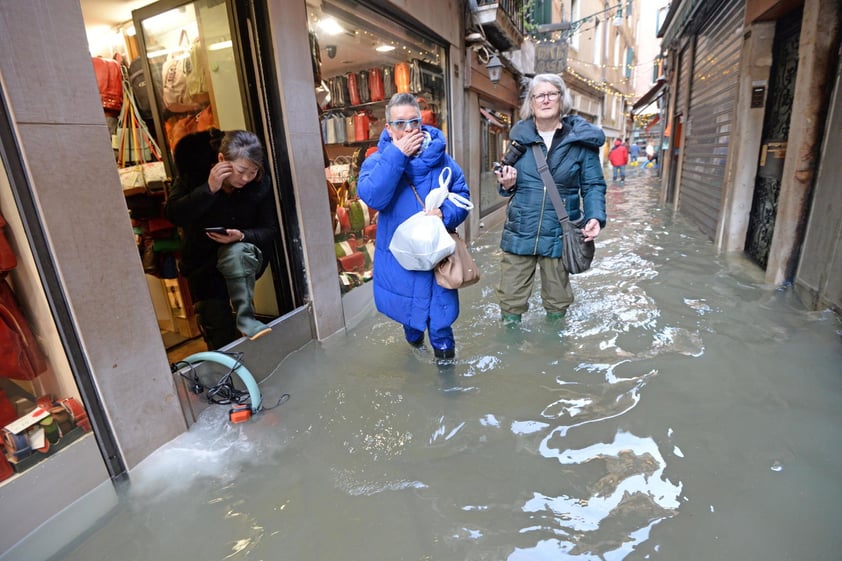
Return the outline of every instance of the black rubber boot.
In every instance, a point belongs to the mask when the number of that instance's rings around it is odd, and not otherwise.
[[[233,314],[229,303],[224,300],[214,299],[201,301],[194,304],[198,325],[209,350],[218,349],[239,338],[240,334],[236,327]]]

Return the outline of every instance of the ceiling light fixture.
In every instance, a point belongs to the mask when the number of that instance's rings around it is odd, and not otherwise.
[[[320,20],[318,25],[321,30],[330,35],[337,35],[343,33],[345,30],[338,22],[335,18],[331,17],[327,17]]]
[[[396,46],[383,44],[384,45],[379,45],[375,47],[375,51],[383,53],[388,52],[395,50]]]

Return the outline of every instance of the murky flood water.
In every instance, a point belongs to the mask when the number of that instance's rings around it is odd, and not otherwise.
[[[228,425],[225,407],[211,407],[189,432],[166,446],[138,467],[115,513],[61,559],[141,561],[171,559],[336,561],[407,560],[618,560],[622,559],[839,560],[842,549],[842,487],[839,476],[842,459],[842,349],[839,320],[829,312],[805,312],[790,293],[762,285],[760,273],[741,259],[716,256],[711,243],[679,217],[658,206],[654,181],[638,177],[609,188],[609,225],[599,239],[596,268],[574,279],[577,300],[563,324],[547,325],[536,294],[520,328],[501,327],[493,287],[497,273],[499,229],[489,231],[473,246],[485,276],[480,284],[462,291],[462,314],[456,325],[457,360],[451,369],[437,369],[429,350],[412,351],[396,325],[373,312],[349,333],[295,352],[262,387],[266,405],[288,391],[289,402],[242,425]]]

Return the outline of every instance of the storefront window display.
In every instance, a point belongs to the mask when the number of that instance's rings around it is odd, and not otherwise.
[[[481,120],[481,124],[480,199],[480,217],[484,216],[505,204],[506,200],[499,195],[497,177],[493,172],[494,162],[498,162],[502,159],[506,149],[511,122],[510,116],[487,105],[480,105]]]
[[[0,167],[0,482],[26,471],[91,431],[91,426],[58,336],[57,328],[37,275],[34,262],[5,168]]]
[[[365,205],[356,195],[356,180],[359,169],[368,152],[375,148],[385,124],[385,105],[395,92],[410,92],[417,95],[425,121],[447,132],[447,110],[444,49],[433,41],[397,22],[362,6],[349,7],[340,2],[313,2],[308,5],[311,45],[325,154],[327,188],[333,217],[336,257],[341,290],[347,292],[371,279],[374,244],[377,225],[377,213]]]

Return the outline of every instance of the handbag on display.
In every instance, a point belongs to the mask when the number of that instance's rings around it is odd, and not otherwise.
[[[348,92],[348,100],[351,105],[358,105],[361,103],[360,92],[359,77],[357,73],[348,72],[346,76]]]
[[[480,272],[468,249],[466,242],[455,232],[450,234],[455,243],[454,253],[442,260],[435,268],[435,275],[437,283],[444,288],[453,289],[458,289],[476,284],[480,279]]]
[[[374,102],[383,101],[385,97],[384,89],[383,72],[381,68],[376,67],[370,69],[368,72],[368,77],[370,93],[370,101]]]
[[[0,215],[0,273],[5,273],[15,268],[17,264],[15,253],[11,247],[5,234],[5,228],[7,224],[2,215]]]
[[[406,62],[400,62],[394,66],[394,80],[396,88],[396,92],[403,93],[410,93],[410,65]]]
[[[37,341],[19,307],[14,293],[5,279],[0,279],[0,376],[17,380],[33,380],[47,369],[47,364]]]
[[[365,111],[361,111],[354,114],[355,134],[354,141],[364,141],[369,139],[370,131],[370,120],[368,115]]]
[[[371,101],[368,72],[366,71],[362,71],[358,73],[358,77],[360,93],[360,103],[367,103]]]
[[[125,75],[124,97],[118,124],[117,134],[112,139],[112,145],[117,152],[116,156],[123,193],[128,196],[163,189],[167,178],[166,171],[160,148],[152,136],[143,120],[139,118],[139,111]]]
[[[99,57],[92,57],[92,62],[101,99],[103,109],[116,112],[121,110],[123,97],[123,78],[122,65],[118,60]]]
[[[437,120],[435,106],[428,104],[424,98],[420,97],[417,100],[420,106],[421,110],[421,114],[422,124],[437,127]]]
[[[397,91],[394,76],[394,68],[391,66],[386,66],[382,68],[383,76],[383,83],[384,99],[390,99]]]
[[[410,82],[409,87],[412,92],[419,92],[423,90],[421,75],[421,71],[418,59],[413,59],[410,66]]]
[[[340,113],[335,113],[331,119],[335,132],[335,142],[339,144],[345,143],[349,140],[346,135],[346,125],[344,116]]]
[[[562,229],[562,242],[563,246],[562,263],[569,274],[578,274],[586,271],[590,268],[595,252],[595,245],[593,240],[585,242],[582,230],[585,224],[584,219],[575,223],[571,222],[562,201],[555,183],[549,171],[544,154],[538,144],[532,144],[533,154],[543,181],[558,216]]]
[[[170,53],[162,68],[163,90],[163,101],[166,108],[173,113],[193,112],[198,110],[202,107],[192,99],[188,87],[188,76],[190,65],[190,42],[186,30],[182,30],[178,45]]]

